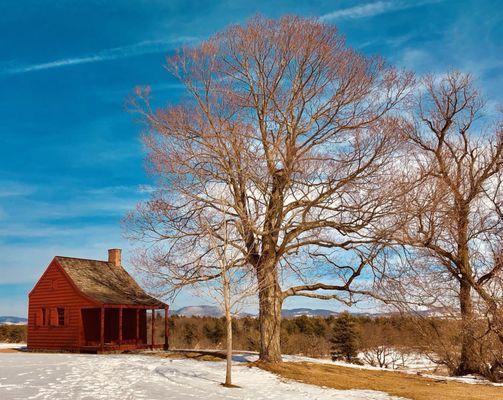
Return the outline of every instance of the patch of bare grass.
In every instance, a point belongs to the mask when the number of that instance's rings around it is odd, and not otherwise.
[[[225,354],[216,352],[202,352],[194,351],[192,352],[168,351],[166,352],[160,352],[146,353],[150,355],[163,358],[182,359],[191,359],[201,361],[223,361],[225,358]]]
[[[0,353],[16,353],[21,351],[20,349],[14,348],[3,348],[5,349],[0,349]]]
[[[332,365],[302,362],[304,363],[288,363],[272,364],[254,363],[258,367],[278,375],[284,378],[299,381],[304,383],[344,390],[355,389],[381,391],[393,395],[415,400],[490,400],[503,399],[503,387],[479,384],[469,384],[439,379],[433,379],[420,376],[390,371],[379,371],[350,368]]]

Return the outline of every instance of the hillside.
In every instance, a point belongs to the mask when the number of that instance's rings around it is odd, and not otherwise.
[[[22,317],[8,316],[0,316],[0,325],[24,325],[27,323],[27,319]]]
[[[197,306],[186,306],[172,312],[172,315],[183,316],[189,317],[196,316],[203,317],[201,316],[215,317],[219,317],[223,315],[221,310],[217,306],[203,305],[199,305]]]

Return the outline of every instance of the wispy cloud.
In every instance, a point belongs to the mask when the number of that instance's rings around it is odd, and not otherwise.
[[[0,181],[0,198],[8,197],[25,196],[30,194],[34,192],[35,188],[32,186],[20,183],[7,181]]]
[[[377,1],[365,4],[342,9],[336,10],[332,12],[325,14],[320,17],[320,20],[327,21],[345,19],[354,19],[370,17],[391,12],[420,6],[433,3],[437,3],[444,0],[426,0],[422,1]]]
[[[176,45],[193,42],[199,39],[189,36],[182,36],[166,40],[156,40],[144,41],[130,45],[107,49],[98,52],[93,54],[77,57],[64,58],[42,63],[24,65],[12,68],[6,70],[7,73],[15,74],[24,73],[83,64],[99,62],[111,60],[127,58],[166,51]]]

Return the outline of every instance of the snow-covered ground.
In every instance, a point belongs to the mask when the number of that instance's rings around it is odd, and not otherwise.
[[[18,349],[22,348],[26,346],[26,344],[22,343],[0,343],[0,349]]]
[[[146,355],[93,355],[16,352],[0,353],[0,400],[21,399],[105,399],[109,400],[144,399],[152,400],[161,399],[203,399],[207,400],[258,399],[269,399],[294,400],[298,399],[357,400],[395,400],[400,399],[381,392],[360,390],[344,391],[319,387],[282,379],[271,373],[252,367],[245,366],[245,362],[257,360],[257,355],[248,354],[234,356],[233,381],[242,388],[234,389],[223,388],[220,384],[225,376],[225,363],[163,358]],[[304,361],[375,370],[385,370],[381,368],[357,365],[299,356],[284,356],[284,360],[296,362]],[[482,383],[475,377],[449,378],[430,375],[424,375],[439,379],[450,379],[468,383]],[[23,344],[0,343],[0,349],[11,348],[23,348]]]
[[[342,361],[333,361],[327,358],[313,358],[302,356],[286,355],[282,356],[284,361],[300,362],[304,361],[308,362],[329,364],[342,366],[352,368],[374,370],[378,370],[415,373],[420,372],[433,372],[438,366],[426,357],[418,354],[409,354],[403,361],[396,361],[392,366],[391,363],[386,367],[379,367],[368,363],[365,358],[359,355],[359,358],[364,364],[355,364]]]
[[[224,388],[220,384],[225,374],[225,363],[161,358],[143,355],[95,355],[36,353],[18,352],[14,353],[0,353],[0,400],[21,399],[78,399],[87,400],[96,399],[119,400],[134,399],[172,399],[185,400],[189,399],[222,400],[242,399],[321,400],[394,400],[399,399],[381,392],[358,390],[342,391],[283,380],[272,374],[257,368],[251,368],[238,361],[233,369],[234,383],[242,387],[235,389]]]
[[[387,369],[412,371],[416,372],[421,371],[433,371],[439,366],[423,354],[413,352],[409,352],[385,346],[379,346],[358,354],[359,359],[365,364],[372,366],[381,366]]]

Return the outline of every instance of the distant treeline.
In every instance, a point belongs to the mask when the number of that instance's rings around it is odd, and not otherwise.
[[[358,349],[362,349],[377,346],[403,347],[412,348],[420,346],[422,334],[418,329],[417,322],[414,318],[398,316],[386,317],[374,317],[350,316],[351,323],[349,327],[336,323],[347,316],[314,317],[302,316],[281,320],[281,346],[284,354],[299,354],[315,357],[328,357],[333,353],[334,341],[337,336],[341,334],[349,335],[348,339],[354,342]],[[225,327],[223,318],[207,317],[189,317],[175,316],[170,319],[170,334],[169,338],[171,347],[180,349],[184,348],[189,349],[224,348],[225,340]],[[246,317],[233,320],[233,344],[235,349],[254,351],[259,351],[259,322],[257,318]],[[158,332],[160,341],[163,334],[162,327],[159,326]],[[341,329],[348,331],[340,333]]]
[[[374,317],[355,316],[346,313],[338,316],[322,317],[312,317],[302,316],[281,320],[281,346],[283,354],[303,355],[313,357],[329,357],[359,363],[363,362],[380,367],[397,368],[405,365],[406,361],[420,354],[429,357],[431,361],[444,366],[450,370],[455,368],[459,360],[461,347],[461,320],[449,318],[433,317],[420,317],[399,315]],[[187,317],[175,316],[170,319],[170,347],[177,349],[224,349],[225,343],[224,319],[212,317]],[[257,318],[246,317],[233,320],[233,347],[237,350],[259,351],[259,322]],[[503,349],[499,342],[492,337],[486,335],[484,340],[489,341],[484,348],[491,348],[491,355],[481,351],[477,356],[485,360],[496,358],[503,359]],[[481,320],[473,333],[482,337],[487,330],[485,321]],[[162,341],[163,327],[160,323],[157,331]]]
[[[17,343],[26,343],[27,337],[27,325],[0,325],[0,342]]]

